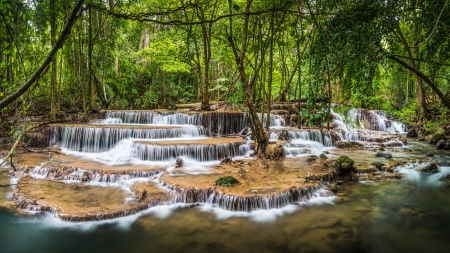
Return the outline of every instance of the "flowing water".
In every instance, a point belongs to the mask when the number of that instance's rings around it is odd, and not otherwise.
[[[250,212],[231,212],[209,205],[192,206],[181,204],[155,207],[136,215],[111,221],[74,223],[60,221],[51,214],[18,214],[0,207],[0,223],[2,227],[0,231],[0,252],[256,252],[450,252],[448,237],[450,230],[450,188],[448,183],[438,184],[423,183],[432,180],[428,174],[413,178],[397,182],[359,183],[344,183],[339,189],[347,195],[337,198],[316,198],[308,202],[283,208]]]
[[[395,159],[410,161],[396,170],[404,175],[404,180],[373,182],[348,182],[339,184],[340,195],[331,196],[316,186],[300,198],[294,198],[289,191],[274,197],[255,198],[249,197],[241,202],[233,200],[233,196],[212,193],[200,196],[196,203],[186,203],[187,194],[180,192],[171,200],[132,215],[110,220],[80,223],[63,221],[52,213],[25,212],[9,208],[8,201],[12,195],[13,187],[0,187],[0,252],[367,252],[450,252],[450,179],[444,177],[450,173],[450,153],[445,151],[436,151],[433,146],[411,141],[408,146],[400,146],[392,152]],[[248,157],[253,150],[242,138],[212,138],[213,135],[223,135],[240,132],[247,128],[246,115],[215,114],[211,115],[196,114],[116,111],[108,113],[107,118],[97,124],[58,126],[53,127],[50,145],[59,145],[65,154],[65,161],[74,164],[119,170],[131,166],[137,170],[126,174],[93,173],[88,185],[99,185],[103,187],[122,187],[116,195],[124,194],[128,196],[134,180],[156,183],[161,168],[168,173],[175,173],[175,160],[181,156],[184,163],[182,170],[186,173],[207,173],[212,165],[227,157]],[[301,130],[285,129],[289,140],[284,146],[288,156],[284,165],[310,174],[310,168],[299,163],[295,157],[304,154],[319,154],[326,150],[335,156],[348,155],[354,159],[356,166],[381,161],[373,153],[362,151],[349,152],[334,148],[331,132],[311,129]],[[364,124],[352,125],[345,123],[344,115],[334,114],[334,121],[343,132],[336,131],[340,141],[360,141],[358,130],[364,128]],[[401,123],[392,122],[389,126],[384,113],[373,111],[378,126],[388,131],[405,132]],[[270,134],[271,141],[277,140],[284,125],[282,118],[270,115],[271,129],[277,130]],[[439,172],[434,174],[418,172],[432,160],[439,165]],[[31,170],[34,180],[43,180],[48,171],[40,165]],[[0,168],[0,185],[15,184],[6,174],[8,168]],[[82,176],[82,172],[76,170],[61,182],[77,185],[76,178]],[[348,112],[352,119],[363,118],[361,111],[355,109]],[[428,152],[434,152],[435,158],[425,158]],[[169,191],[159,185],[155,191]],[[148,168],[155,169],[149,174]]]

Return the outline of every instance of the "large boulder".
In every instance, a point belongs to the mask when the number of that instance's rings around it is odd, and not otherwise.
[[[356,168],[354,166],[354,162],[350,157],[346,156],[340,156],[336,161],[333,166],[333,169],[340,174],[349,174],[352,172],[356,172]]]
[[[392,154],[389,153],[379,152],[375,154],[375,157],[383,157],[387,159],[391,159],[393,158]]]

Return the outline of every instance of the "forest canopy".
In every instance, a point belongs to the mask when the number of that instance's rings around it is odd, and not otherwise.
[[[208,109],[212,101],[227,101],[230,105],[243,101],[248,110],[264,111],[273,102],[295,102],[304,98],[308,107],[301,112],[303,118],[313,121],[317,111],[328,111],[327,103],[337,103],[372,109],[382,109],[399,115],[409,122],[435,118],[450,107],[450,9],[448,0],[347,1],[341,0],[293,0],[195,0],[187,1],[163,0],[120,1],[112,0],[71,1],[45,0],[34,1],[0,0],[0,100],[3,116],[19,111],[25,114],[47,113],[54,119],[63,112],[85,112],[91,109],[136,109],[165,108],[177,104],[199,102],[201,109]],[[15,94],[21,87],[24,93]],[[322,101],[322,107],[315,101]]]

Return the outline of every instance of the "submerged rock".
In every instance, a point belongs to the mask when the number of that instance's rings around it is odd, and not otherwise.
[[[434,157],[434,154],[433,153],[430,153],[426,154],[426,157]]]
[[[380,170],[386,165],[381,163],[375,162],[370,165],[376,166],[375,167],[379,170]]]
[[[307,162],[311,162],[317,160],[318,157],[315,155],[311,155],[313,156],[309,156],[306,160]]]
[[[350,157],[346,156],[340,156],[336,161],[333,166],[333,169],[340,174],[348,174],[352,172],[356,172],[356,168],[354,166],[354,162]]]
[[[323,153],[322,153],[318,156],[323,159],[329,158]]]
[[[379,152],[375,154],[375,157],[383,157],[387,159],[391,159],[393,158],[392,154],[389,153]]]
[[[400,210],[400,214],[401,214],[405,216],[414,217],[424,218],[429,216],[429,215],[422,211],[414,208],[412,207],[407,206],[403,206]]]
[[[433,163],[430,164],[423,167],[417,168],[417,171],[433,173],[435,173],[439,171],[438,168],[437,164]]]

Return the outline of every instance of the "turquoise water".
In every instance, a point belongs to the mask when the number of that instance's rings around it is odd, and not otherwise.
[[[443,179],[421,174],[416,177],[406,175],[415,173],[411,168],[404,168],[406,179],[401,181],[371,182],[365,183],[351,182],[340,185],[341,196],[335,199],[323,198],[299,205],[273,210],[248,213],[238,213],[228,212],[205,205],[193,206],[181,205],[156,207],[138,215],[107,222],[71,223],[60,221],[50,214],[18,214],[4,208],[0,208],[0,252],[262,252],[450,252],[450,184]],[[7,190],[2,189],[0,193],[4,201]]]

